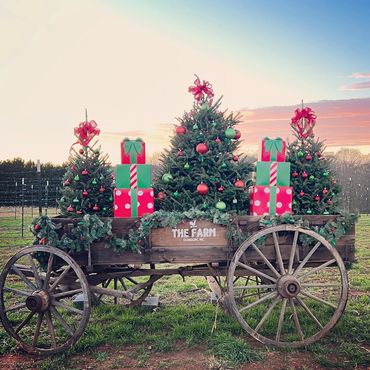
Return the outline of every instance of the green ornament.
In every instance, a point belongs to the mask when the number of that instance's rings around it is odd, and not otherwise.
[[[300,159],[301,158],[304,156],[304,153],[301,151],[298,151],[297,155]]]
[[[74,178],[75,181],[79,181],[80,179],[79,175],[76,175]]]
[[[183,168],[187,170],[191,167],[190,166],[188,162],[184,164]]]
[[[216,122],[212,122],[212,126],[215,127],[217,127],[218,123]]]
[[[230,139],[234,138],[236,134],[236,131],[232,128],[230,127],[226,129],[225,132],[225,136]]]
[[[112,200],[113,202],[113,197],[111,195],[109,198],[110,203]]]
[[[63,197],[65,196],[61,197],[60,202],[63,203],[65,202],[65,197]]]
[[[104,175],[101,175],[100,178],[100,180],[104,180],[105,179]]]
[[[180,193],[177,191],[176,191],[173,193],[174,197],[177,197],[175,198],[179,197]]]
[[[294,201],[292,202],[293,206],[296,206],[297,204],[296,200],[292,200]]]
[[[210,176],[209,180],[210,178],[210,182],[211,180],[212,182],[216,181],[216,178],[214,176]]]
[[[92,181],[92,185],[97,185],[97,180],[94,178]]]
[[[308,209],[306,213],[308,214],[312,214],[312,210],[310,209]]]
[[[309,181],[310,179],[311,181],[316,179],[315,178],[313,175],[310,175],[309,177]]]
[[[329,176],[329,172],[327,171],[326,170],[323,174],[324,177],[328,177]]]
[[[329,212],[328,211],[324,211],[323,214],[325,215],[329,215]]]
[[[218,201],[215,206],[218,210],[223,211],[226,209],[226,205],[225,202],[221,201]]]
[[[204,210],[208,209],[208,204],[207,203],[203,203],[201,207],[202,207],[203,211]]]
[[[227,167],[226,163],[222,163],[221,166],[221,168],[226,168]]]
[[[201,110],[205,110],[204,111],[209,109],[211,107],[206,103],[204,103],[203,105],[202,103]]]
[[[199,128],[199,126],[195,123],[193,126],[193,130],[198,130]]]
[[[238,202],[236,198],[234,198],[232,202],[234,203],[232,204],[237,204]]]
[[[73,201],[73,203],[79,203],[79,199],[78,198],[74,198]]]
[[[162,181],[167,184],[171,182],[173,179],[172,175],[169,173],[165,173],[162,177]]]

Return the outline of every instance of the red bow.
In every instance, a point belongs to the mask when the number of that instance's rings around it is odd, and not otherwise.
[[[317,117],[312,109],[308,107],[301,109],[299,109],[299,108],[295,110],[295,115],[291,120],[291,124],[301,138],[305,139],[313,134],[313,129],[316,123],[316,119]]]
[[[204,95],[205,95],[211,99],[214,95],[212,88],[212,85],[207,81],[203,80],[203,84],[201,84],[200,80],[197,76],[197,78],[194,82],[195,86],[189,86],[188,91],[194,95],[194,98],[198,103],[203,99]]]
[[[100,129],[97,129],[97,124],[96,122],[92,120],[93,121],[85,121],[80,123],[79,126],[74,129],[74,133],[77,138],[79,143],[84,147],[88,145],[95,135],[99,135],[100,133]]]

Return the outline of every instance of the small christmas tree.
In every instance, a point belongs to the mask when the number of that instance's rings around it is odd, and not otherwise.
[[[194,86],[189,87],[189,91],[194,95],[195,100],[193,108],[189,113],[185,112],[182,118],[177,119],[181,125],[175,126],[175,135],[171,138],[171,148],[166,150],[161,159],[161,166],[159,179],[155,185],[156,199],[156,208],[171,211],[185,211],[193,207],[205,210],[213,208],[230,212],[247,212],[249,204],[248,194],[246,190],[247,178],[252,166],[248,161],[235,153],[239,145],[240,132],[234,128],[239,122],[239,116],[220,111],[220,99],[213,103],[213,92],[212,87],[207,81],[202,83],[197,76]]]
[[[291,125],[296,139],[288,145],[288,160],[291,164],[291,185],[293,188],[293,201],[292,206],[294,214],[332,214],[337,213],[336,209],[337,205],[337,195],[340,190],[331,170],[331,159],[324,156],[323,153],[325,149],[324,143],[314,136],[313,129],[316,123],[316,116],[312,110],[308,107],[304,108],[297,109],[294,116],[291,121]]]
[[[76,144],[80,144],[81,148],[77,151],[72,144],[70,151],[70,155],[66,172],[63,178],[63,183],[62,196],[59,201],[61,212],[65,217],[81,217],[86,214],[95,214],[99,216],[112,216],[113,198],[113,182],[112,169],[109,163],[107,155],[102,155],[99,148],[95,148],[97,141],[91,146],[89,144],[95,135],[98,135],[100,132],[95,121],[88,121],[86,117],[85,121],[80,123],[79,127],[75,128],[75,134],[78,139]]]

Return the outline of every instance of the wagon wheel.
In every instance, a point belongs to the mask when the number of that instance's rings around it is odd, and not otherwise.
[[[5,330],[18,341],[21,347],[29,353],[46,354],[52,354],[66,350],[76,342],[83,333],[89,319],[91,307],[90,303],[91,299],[89,287],[85,276],[75,261],[67,253],[52,247],[35,246],[22,249],[7,262],[0,277],[0,317]],[[84,297],[80,308],[74,305],[73,298],[78,294]]]
[[[338,252],[330,243],[317,233],[290,225],[281,225],[262,230],[255,234],[242,244],[234,255],[229,268],[227,279],[228,299],[231,310],[243,328],[256,339],[263,343],[288,348],[294,348],[308,345],[322,338],[338,321],[344,311],[348,296],[348,282],[347,273],[343,262]],[[242,285],[234,283],[235,276],[256,275],[269,282],[258,287],[254,284]],[[235,298],[240,290],[249,292],[241,302]],[[309,237],[310,243],[308,247],[301,245],[300,236]]]
[[[141,305],[143,301],[147,298],[152,288],[154,283],[158,278],[154,276],[136,277],[132,277],[129,275],[121,275],[123,276],[109,278],[105,280],[101,283],[101,288],[108,288],[116,290],[131,292],[134,293],[129,297],[119,298],[101,294],[95,296],[96,300],[100,302],[112,304],[118,304],[123,305],[127,307],[135,307]],[[154,268],[154,265],[151,265],[151,268]]]

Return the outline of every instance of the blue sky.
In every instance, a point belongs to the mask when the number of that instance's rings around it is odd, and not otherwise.
[[[186,90],[193,81],[195,73],[213,84],[216,96],[224,95],[223,107],[233,110],[252,109],[276,106],[293,106],[303,100],[307,103],[330,99],[334,110],[338,100],[370,98],[370,26],[370,1],[289,0],[263,1],[199,1],[49,0],[0,0],[0,122],[3,138],[0,160],[16,156],[61,162],[67,158],[69,145],[73,142],[73,128],[84,118],[84,107],[88,108],[89,118],[97,121],[102,131],[101,140],[104,151],[108,152],[113,163],[119,161],[119,141],[126,136],[141,136],[148,141],[147,147],[150,153],[161,151],[168,143],[176,117],[192,107],[192,97]],[[367,125],[366,112],[362,112],[361,125]],[[42,133],[44,144],[34,146]],[[265,136],[261,123],[261,137]],[[346,111],[350,110],[351,105],[346,104]]]

